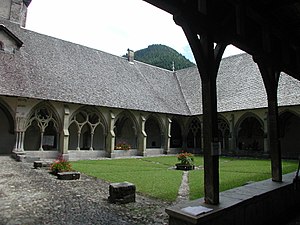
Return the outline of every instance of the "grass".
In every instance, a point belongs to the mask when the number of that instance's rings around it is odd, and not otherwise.
[[[175,201],[177,196],[178,190],[181,183],[182,171],[170,169],[178,162],[175,156],[165,156],[163,157],[150,157],[125,159],[89,160],[72,162],[73,168],[85,174],[111,182],[120,182],[127,181],[135,184],[138,192],[142,193],[149,196],[169,201]],[[271,166],[269,160],[226,158],[221,157],[219,162],[220,168],[220,191],[222,191],[243,185],[247,182],[267,179],[271,177]],[[203,180],[204,170],[194,170],[189,172],[190,199],[196,199],[204,196],[204,187]],[[298,165],[296,161],[283,161],[283,173],[287,173],[295,171]],[[196,166],[203,166],[203,157],[195,157],[195,162]]]

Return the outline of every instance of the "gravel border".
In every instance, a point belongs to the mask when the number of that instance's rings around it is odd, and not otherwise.
[[[68,181],[59,180],[45,169],[34,169],[32,163],[17,162],[11,158],[6,156],[0,156],[0,224],[13,225],[23,225],[62,224],[87,224],[116,225],[143,224],[147,225],[162,224],[168,224],[168,217],[164,209],[172,204],[171,203],[149,198],[136,193],[136,202],[124,205],[112,204],[107,201],[109,188],[109,183],[99,179],[92,178],[82,174],[80,180]]]

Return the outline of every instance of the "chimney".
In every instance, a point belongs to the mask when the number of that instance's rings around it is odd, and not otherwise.
[[[128,47],[127,52],[128,50],[127,54],[128,60],[131,64],[132,63],[134,62],[134,51],[129,49]]]
[[[32,0],[1,0],[0,3],[0,17],[11,21],[12,22],[20,24],[23,27],[25,27],[27,13],[27,9],[31,1]]]

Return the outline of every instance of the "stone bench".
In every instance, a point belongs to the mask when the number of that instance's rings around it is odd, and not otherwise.
[[[121,182],[123,183],[114,183],[110,184],[109,188],[109,192],[110,196],[108,198],[109,202],[114,203],[119,203],[123,204],[133,202],[135,202],[135,196],[136,188],[134,184],[126,182]]]

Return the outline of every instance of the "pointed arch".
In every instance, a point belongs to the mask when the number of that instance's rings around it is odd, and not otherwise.
[[[191,151],[194,153],[200,153],[201,147],[202,138],[201,137],[201,122],[199,118],[197,117],[191,117],[188,122],[187,129],[188,130],[187,137],[187,148],[192,150]]]
[[[236,127],[237,137],[237,145],[239,150],[264,151],[264,127],[263,122],[258,116],[253,113],[247,113],[241,117],[238,122]]]
[[[182,123],[180,123],[180,121],[177,117],[173,117],[172,120],[171,126],[171,130],[170,147],[173,148],[182,148],[183,143],[182,132]]]
[[[59,137],[59,133],[61,129],[61,122],[57,112],[53,106],[47,102],[42,102],[33,107],[27,118],[25,130],[25,134],[24,149],[27,150],[58,150]]]
[[[164,140],[163,139],[164,135],[163,134],[162,125],[157,117],[153,115],[151,115],[147,117],[145,124],[145,131],[147,135],[146,149],[147,148],[161,148],[163,144]]]
[[[10,154],[12,151],[14,147],[16,137],[15,136],[15,123],[11,108],[1,99],[0,100],[0,122],[1,120],[0,127],[0,154]]]
[[[296,113],[290,110],[286,110],[280,114],[279,117],[279,129],[280,133],[279,135],[281,147],[282,156],[284,157],[291,158],[296,158],[300,155],[300,150],[298,146],[300,146],[300,140],[299,136],[300,132],[300,116]]]
[[[218,135],[219,141],[221,144],[221,150],[229,150],[229,145],[230,129],[228,120],[223,116],[222,115],[218,115]]]
[[[80,108],[73,113],[70,118],[69,127],[69,150],[104,150],[106,135],[107,137],[107,123],[102,113],[94,107],[89,106],[85,106]]]
[[[138,124],[134,116],[130,111],[125,110],[120,113],[117,116],[115,120],[115,124],[114,128],[115,134],[115,146],[125,143],[129,145],[130,145],[131,148],[136,149],[137,147]]]

